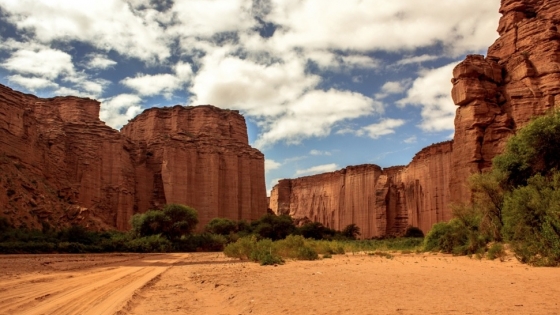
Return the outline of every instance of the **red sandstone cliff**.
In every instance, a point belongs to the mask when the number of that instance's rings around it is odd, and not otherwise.
[[[171,108],[152,108],[139,115],[122,128],[121,133],[138,145],[133,152],[136,172],[139,178],[145,179],[136,181],[136,203],[140,209],[156,208],[166,203],[181,203],[194,207],[199,213],[199,226],[203,226],[215,217],[252,220],[257,219],[266,212],[267,204],[264,171],[264,157],[262,153],[248,145],[247,129],[244,118],[236,111],[224,110],[211,106],[184,107],[176,106]]]
[[[272,189],[269,207],[277,214],[288,214],[297,219],[304,218],[319,222],[330,228],[341,230],[349,224],[354,223],[360,227],[362,238],[367,238],[402,234],[408,225],[418,226],[426,232],[434,223],[451,218],[451,212],[447,206],[449,202],[448,186],[451,173],[451,162],[453,143],[449,141],[429,146],[418,153],[407,167],[400,166],[383,169],[376,165],[367,165],[351,166],[339,171],[294,179],[283,179]]]
[[[557,29],[560,22],[560,0],[502,0],[500,12],[502,16],[498,28],[500,38],[490,47],[486,58],[479,55],[470,55],[453,70],[452,97],[458,107],[455,119],[455,133],[453,141],[433,145],[424,149],[415,156],[409,165],[396,171],[380,170],[372,177],[368,172],[352,174],[364,180],[351,187],[345,180],[332,181],[342,171],[290,180],[282,180],[272,191],[269,207],[275,211],[290,214],[296,217],[308,217],[338,229],[349,223],[356,223],[364,232],[362,238],[394,233],[402,233],[406,225],[418,226],[426,233],[434,223],[449,220],[452,216],[450,204],[469,201],[470,194],[466,181],[470,174],[490,169],[492,158],[503,151],[506,140],[534,116],[541,115],[552,108],[560,106],[560,34]],[[334,213],[336,217],[350,211],[353,222],[328,219]],[[364,192],[357,195],[338,195],[329,192],[350,191],[354,189]],[[324,200],[326,190],[329,201],[320,206],[307,200]],[[359,208],[351,208],[347,204],[360,204]],[[376,168],[370,165],[364,169]]]
[[[60,97],[45,99],[21,93],[0,85],[0,185],[3,189],[0,198],[1,215],[10,219],[14,224],[39,227],[42,222],[57,226],[77,223],[93,228],[110,228],[127,229],[131,215],[172,202],[182,203],[195,207],[199,212],[201,226],[216,216],[238,219],[254,219],[267,211],[264,175],[264,156],[248,145],[245,120],[238,112],[218,109],[212,106],[163,108],[147,110],[132,121],[119,132],[107,126],[98,119],[100,104],[95,100],[72,97]]]

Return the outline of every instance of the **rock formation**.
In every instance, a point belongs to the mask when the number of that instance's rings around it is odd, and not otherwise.
[[[289,213],[295,217],[308,217],[337,229],[344,228],[345,224],[356,223],[364,232],[362,237],[368,237],[402,233],[407,225],[416,226],[427,232],[434,223],[449,220],[452,216],[450,204],[469,201],[470,193],[466,181],[470,174],[488,170],[494,157],[503,151],[507,139],[536,115],[542,115],[552,108],[560,106],[560,35],[557,28],[560,23],[560,0],[502,0],[500,12],[502,16],[498,28],[499,38],[488,50],[487,57],[472,54],[454,68],[451,94],[454,102],[458,107],[455,119],[455,133],[453,141],[432,145],[420,151],[406,167],[383,170],[373,165],[353,167],[337,172],[306,177],[293,180],[282,180],[272,191],[269,207],[278,213]],[[364,174],[353,172],[354,178],[363,178],[363,182],[336,179],[347,173],[349,169],[363,170]],[[343,192],[357,190],[363,192],[349,195]],[[319,205],[314,200],[330,200]],[[370,175],[370,169],[377,169],[376,175]],[[349,205],[361,205],[357,209]],[[346,218],[338,221],[332,218]]]
[[[267,211],[264,175],[264,157],[259,151],[249,146],[244,118],[236,111],[222,110],[212,106],[159,108],[149,109],[134,119],[120,132],[105,125],[99,118],[100,103],[94,100],[74,97],[60,97],[45,99],[21,93],[0,85],[0,185],[6,193],[0,193],[1,216],[7,217],[16,225],[41,227],[41,223],[59,226],[78,223],[93,228],[109,228],[128,229],[131,215],[160,207],[166,203],[180,203],[192,206],[199,211],[200,227],[216,216],[234,219],[256,219]]]

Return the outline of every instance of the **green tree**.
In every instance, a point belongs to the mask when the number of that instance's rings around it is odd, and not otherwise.
[[[360,234],[360,228],[355,224],[353,223],[348,225],[341,231],[342,233],[342,235],[350,239],[356,239]]]
[[[223,235],[229,235],[238,231],[238,223],[232,220],[225,218],[213,218],[205,227],[205,231],[209,233]]]
[[[504,226],[503,233],[510,242],[517,257],[523,262],[536,265],[553,266],[560,264],[560,172],[554,171],[549,178],[538,174],[527,180],[527,185],[518,187],[506,196],[504,203]]]
[[[501,182],[510,190],[520,186],[526,185],[528,179],[536,174],[546,175],[551,171],[555,169],[560,169],[560,111],[555,111],[550,114],[533,119],[528,125],[523,128],[514,136],[509,139],[507,143],[505,152],[494,158],[493,163],[494,168],[504,173],[504,177]]]
[[[139,236],[142,237],[160,234],[171,240],[175,240],[192,232],[195,228],[198,222],[197,212],[192,208],[187,206],[175,204],[165,205],[162,211],[158,210],[150,210],[143,214],[137,214],[132,217],[131,222],[134,233]]]
[[[176,204],[169,204],[163,207],[163,214],[169,218],[168,225],[165,226],[163,233],[168,239],[173,240],[177,239],[184,235],[190,234],[195,229],[198,222],[198,216],[196,210],[190,207],[182,205]]]
[[[273,214],[269,214],[267,213],[258,220],[251,223],[254,232],[262,238],[268,238],[272,240],[276,240],[283,239],[287,236],[294,233],[296,229],[295,225],[291,217],[287,215],[283,215],[277,216]]]

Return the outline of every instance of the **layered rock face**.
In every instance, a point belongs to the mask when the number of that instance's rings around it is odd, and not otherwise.
[[[407,225],[416,226],[427,232],[434,223],[448,220],[453,216],[450,207],[452,203],[469,202],[471,195],[466,180],[471,174],[488,170],[494,157],[503,151],[507,139],[530,121],[531,117],[544,114],[552,108],[560,106],[560,35],[557,28],[560,23],[560,0],[502,0],[500,12],[502,16],[498,28],[500,38],[490,47],[486,58],[479,55],[470,55],[454,69],[451,92],[454,103],[459,106],[456,113],[454,140],[430,146],[419,152],[405,168],[379,170],[379,176],[370,178],[364,173],[366,191],[350,200],[345,194],[338,203],[334,198],[322,207],[302,201],[320,199],[324,179],[335,176],[338,172],[282,181],[272,191],[270,208],[281,213],[289,213],[296,217],[307,217],[328,225],[337,221],[326,219],[349,211],[346,205],[354,203],[367,204],[364,200],[375,200],[379,208],[363,207],[354,211],[365,213],[353,213],[354,222],[344,221],[331,226],[338,229],[343,228],[346,223],[355,223],[365,232],[362,237],[369,237],[402,232]],[[353,190],[343,181],[339,181],[338,187],[329,180],[329,191]]]
[[[351,166],[339,171],[300,178],[282,180],[273,188],[270,198],[270,208],[277,214],[288,214],[297,219],[306,218],[337,230],[341,230],[348,225],[354,223],[360,227],[361,237],[366,238],[402,234],[408,225],[418,226],[427,232],[433,223],[451,218],[451,213],[446,206],[450,200],[447,187],[451,173],[452,142],[449,141],[427,147],[417,154],[407,167],[399,166],[383,169],[376,165],[367,165]]]
[[[157,208],[166,203],[177,203],[189,205],[198,210],[200,228],[212,219],[219,217],[237,220],[241,219],[256,220],[266,212],[267,204],[264,171],[264,157],[262,153],[248,145],[247,129],[244,118],[236,111],[224,110],[211,106],[184,107],[176,106],[172,108],[159,109],[155,108],[149,109],[131,121],[121,129],[122,134],[138,144],[133,152],[137,175],[146,180],[136,180],[136,203],[140,209],[148,209]]]
[[[60,97],[45,99],[21,93],[0,85],[0,185],[6,193],[0,193],[1,215],[8,218],[17,226],[41,227],[41,222],[56,226],[81,224],[94,229],[109,228],[128,229],[131,215],[174,202],[190,205],[199,211],[201,226],[216,215],[236,219],[253,219],[266,212],[266,197],[264,175],[264,156],[248,145],[245,121],[237,112],[222,110],[211,106],[152,109],[146,111],[119,132],[105,125],[99,118],[100,103],[94,100],[72,97]]]
[[[452,97],[458,108],[455,120],[455,146],[453,168],[457,175],[450,184],[451,201],[469,200],[470,196],[464,180],[472,173],[490,169],[492,158],[503,151],[506,139],[530,121],[531,117],[544,114],[552,108],[560,106],[560,34],[558,30],[560,22],[560,0],[527,0],[521,1],[503,0],[500,11],[502,15],[498,28],[500,37],[488,50],[487,58],[478,55],[468,57],[454,69]]]
[[[392,186],[390,177],[377,165],[361,165],[359,166],[351,166],[339,171],[290,180],[290,179],[281,180],[271,193],[271,209],[278,214],[288,214],[296,218],[307,218],[313,221],[322,222],[325,226],[339,230],[352,223],[359,225],[362,234],[367,236],[384,235],[391,232],[398,220],[396,213],[390,213],[387,209],[389,204],[396,204],[397,198],[390,199],[391,194],[388,193]]]

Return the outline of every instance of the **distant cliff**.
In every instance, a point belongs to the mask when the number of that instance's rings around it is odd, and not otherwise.
[[[269,207],[278,213],[288,213],[295,217],[307,217],[339,230],[349,223],[356,223],[362,230],[362,237],[368,237],[402,233],[407,225],[416,226],[427,232],[434,223],[449,220],[452,216],[450,204],[468,201],[471,196],[466,182],[470,174],[487,170],[491,167],[491,159],[503,151],[506,140],[534,116],[543,114],[552,108],[560,108],[560,34],[558,30],[560,22],[560,0],[502,0],[500,11],[502,15],[498,28],[500,36],[488,50],[487,57],[472,54],[454,68],[451,94],[454,102],[458,107],[455,119],[455,132],[453,141],[432,145],[420,151],[406,167],[382,169],[374,165],[353,166],[336,172],[282,181],[272,190]]]
[[[57,226],[80,224],[93,228],[110,228],[127,229],[132,214],[160,207],[166,203],[183,203],[198,209],[201,226],[217,216],[235,219],[256,219],[266,212],[267,207],[264,174],[264,155],[248,145],[247,132],[244,118],[237,111],[223,110],[212,106],[159,108],[149,109],[134,119],[119,132],[105,125],[99,118],[100,103],[94,100],[74,97],[58,97],[45,99],[21,93],[0,84],[0,185],[6,193],[0,193],[0,213],[17,225],[40,227],[42,222]]]

